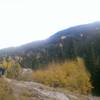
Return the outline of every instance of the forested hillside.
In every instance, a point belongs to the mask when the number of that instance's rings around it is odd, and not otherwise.
[[[5,62],[11,62],[12,60],[20,65],[20,66],[28,68],[36,69],[44,67],[48,64],[52,62],[59,62],[61,63],[65,61],[66,60],[72,59],[77,60],[77,57],[80,57],[84,59],[87,68],[90,72],[92,76],[92,80],[91,78],[95,91],[98,91],[96,92],[100,93],[100,85],[99,87],[100,81],[100,45],[99,47],[100,39],[100,22],[95,22],[95,23],[83,25],[72,27],[58,32],[52,36],[45,40],[41,41],[34,42],[20,46],[20,47],[13,48],[9,48],[0,50],[0,58],[1,64]]]

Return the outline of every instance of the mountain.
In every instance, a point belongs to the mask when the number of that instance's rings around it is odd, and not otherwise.
[[[34,69],[37,69],[41,67],[45,67],[48,63],[53,62],[62,62],[66,60],[67,59],[76,59],[77,61],[77,57],[80,57],[84,59],[88,70],[89,70],[92,76],[93,86],[94,86],[96,91],[99,91],[100,91],[100,53],[100,45],[99,47],[100,39],[100,22],[97,22],[89,24],[81,25],[69,28],[58,32],[53,35],[47,39],[45,40],[33,42],[27,44],[14,48],[8,48],[0,50],[0,61],[4,60],[2,59],[4,58],[8,59],[10,57],[14,59],[15,60],[19,61],[22,67],[26,67]]]
[[[100,22],[94,22],[96,23],[81,25],[77,26],[66,29],[58,32],[53,35],[47,39],[45,40],[33,42],[17,47],[13,47],[0,50],[0,55],[1,59],[2,57],[13,56],[11,57],[19,56],[23,58],[24,56],[23,62],[28,58],[30,58],[35,59],[26,66],[23,64],[22,63],[23,67],[30,67],[34,68],[35,66],[35,65],[32,65],[32,62],[37,62],[42,64],[42,63],[46,64],[53,61],[59,61],[67,59],[72,59],[77,57],[78,56],[84,58],[86,61],[99,66],[100,62],[99,56],[100,54],[100,49],[99,45],[100,39]],[[36,68],[37,67],[37,63],[36,66]],[[28,61],[27,62],[28,64]]]

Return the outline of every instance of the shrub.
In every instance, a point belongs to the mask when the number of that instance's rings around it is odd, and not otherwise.
[[[5,57],[0,65],[4,67],[5,70],[6,68],[6,77],[11,78],[16,78],[16,80],[19,76],[21,69],[21,67],[19,63],[17,62],[19,61],[15,61],[11,58],[5,59]]]
[[[7,69],[7,75],[5,75],[9,78],[18,79],[20,76],[21,68],[19,64],[17,63],[13,64],[10,68]]]
[[[90,93],[92,88],[91,84],[90,79],[91,78],[89,73],[86,69],[85,64],[84,66],[84,61],[82,59],[78,58],[77,61],[66,61],[63,63],[62,64],[56,63],[49,64],[47,68],[45,69],[40,69],[36,71],[33,71],[33,79],[38,82],[54,87],[58,87],[65,88],[68,90],[75,92],[86,94]]]

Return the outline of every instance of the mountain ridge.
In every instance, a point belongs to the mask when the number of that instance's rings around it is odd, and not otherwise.
[[[99,47],[100,39],[100,22],[97,22],[89,24],[81,25],[80,25],[63,30],[58,32],[47,39],[42,41],[34,42],[29,43],[22,46],[20,46],[17,48],[12,49],[12,48],[0,50],[0,60],[2,61],[3,58],[8,59],[10,55],[16,62],[16,58],[21,58],[17,61],[21,64],[22,67],[36,69],[44,67],[48,64],[54,62],[63,62],[68,59],[76,59],[77,61],[77,57],[80,57],[84,59],[85,63],[87,68],[91,74],[93,85],[94,86],[96,91],[98,91],[99,94],[100,92],[100,86],[99,88],[100,81],[99,76],[100,78],[100,45]]]

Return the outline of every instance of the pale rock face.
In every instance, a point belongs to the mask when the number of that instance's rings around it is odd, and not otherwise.
[[[23,74],[28,73],[32,73],[32,70],[29,68],[23,68],[22,71]]]
[[[67,91],[65,92],[67,93],[62,92],[64,91],[60,92],[50,87],[43,85],[42,84],[31,81],[30,82],[28,81],[21,81],[10,79],[4,78],[5,82],[9,82],[8,83],[12,89],[13,93],[13,94],[17,99],[15,100],[22,100],[26,100],[25,98],[26,98],[28,98],[27,100],[96,100],[100,100],[100,97],[95,97],[91,95],[85,96],[87,95],[74,94]],[[24,98],[25,99],[22,99],[22,97],[24,97]]]
[[[63,46],[62,42],[61,44],[60,42],[59,47],[62,48]]]
[[[81,32],[80,36],[83,37],[83,34]]]
[[[27,79],[27,81],[32,80],[32,73],[33,73],[32,69],[28,68],[22,68],[20,76],[20,80],[21,79],[26,81]]]
[[[99,27],[96,27],[96,30],[99,30]]]
[[[66,37],[67,36],[61,36],[61,40],[64,40]]]

